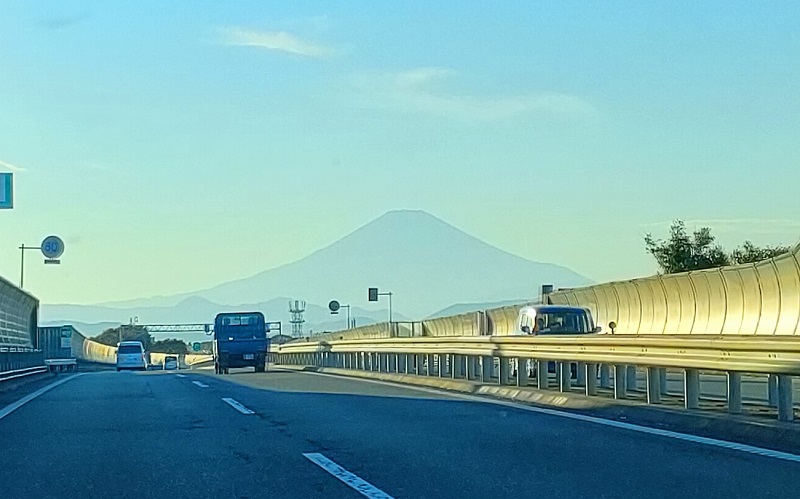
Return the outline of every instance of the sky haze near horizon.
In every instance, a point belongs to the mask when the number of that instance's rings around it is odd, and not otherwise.
[[[509,2],[439,3],[411,1],[396,7],[372,2],[131,2],[46,1],[34,3],[12,0],[0,5],[0,171],[15,172],[15,209],[0,211],[0,274],[16,284],[19,276],[19,243],[38,244],[45,235],[59,234],[67,244],[61,267],[44,266],[39,255],[27,254],[26,287],[45,303],[93,303],[181,293],[213,286],[300,259],[393,209],[422,209],[495,246],[528,259],[564,265],[598,282],[653,274],[656,264],[644,249],[644,233],[666,236],[670,220],[683,218],[690,229],[707,225],[728,249],[748,238],[759,244],[796,244],[800,239],[800,6],[792,2]]]

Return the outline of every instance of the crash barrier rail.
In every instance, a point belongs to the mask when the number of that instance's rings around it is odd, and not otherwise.
[[[36,366],[27,368],[0,372],[0,382],[8,381],[32,375],[37,374],[49,372],[49,368],[46,366]]]
[[[526,302],[518,305],[465,313],[457,315],[412,322],[401,322],[381,323],[358,327],[347,330],[323,333],[310,338],[316,341],[325,341],[414,337],[438,337],[502,335],[511,335],[516,332],[518,316],[520,308],[536,302]]]
[[[77,359],[71,358],[64,358],[60,359],[45,359],[44,361],[45,365],[50,372],[54,372],[73,371],[77,370]]]
[[[28,351],[16,351],[0,352],[0,373],[19,370],[36,367],[44,367],[44,356],[42,351]]]
[[[572,391],[572,367],[576,370],[577,386],[582,386],[587,396],[597,396],[598,386],[613,388],[614,398],[621,399],[636,386],[636,368],[645,368],[647,403],[658,404],[666,390],[666,368],[679,369],[683,372],[683,397],[685,409],[699,409],[700,371],[719,371],[727,374],[727,410],[734,415],[742,412],[742,373],[769,374],[768,388],[770,404],[777,407],[778,419],[784,421],[793,420],[792,376],[800,375],[800,342],[792,338],[770,338],[705,336],[626,336],[594,335],[564,337],[521,336],[410,338],[367,340],[342,340],[326,342],[293,342],[279,346],[276,358],[278,364],[315,366],[458,378],[510,386],[514,366],[534,366],[537,389],[550,389],[548,366],[555,363],[558,389],[563,392]],[[526,387],[529,382],[529,369],[517,369],[515,384]]]
[[[612,321],[617,325],[616,334],[701,334],[761,336],[783,335],[800,336],[800,244],[791,251],[777,257],[756,263],[601,284],[594,286],[557,291],[549,295],[550,302],[557,304],[583,306],[590,309],[597,323],[605,326]]]

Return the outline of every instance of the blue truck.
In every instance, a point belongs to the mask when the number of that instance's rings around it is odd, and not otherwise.
[[[213,348],[215,370],[216,374],[228,374],[230,368],[249,367],[254,367],[255,372],[265,372],[267,363],[267,353],[269,349],[269,343],[264,315],[260,312],[236,312],[232,313],[220,313],[215,317]]]

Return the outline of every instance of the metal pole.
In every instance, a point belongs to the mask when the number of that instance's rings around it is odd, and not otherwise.
[[[24,243],[20,245],[21,255],[21,259],[20,280],[20,288],[21,290],[24,286],[24,252],[25,248]]]
[[[391,324],[392,320],[392,292],[388,292],[389,304],[389,321]]]

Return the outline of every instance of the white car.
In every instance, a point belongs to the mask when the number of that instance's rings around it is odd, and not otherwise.
[[[142,343],[138,341],[124,341],[117,344],[117,349],[116,370],[120,371],[125,369],[130,370],[147,370],[146,358],[144,348]]]
[[[174,370],[179,369],[178,358],[177,356],[165,356],[162,366],[163,370]]]

